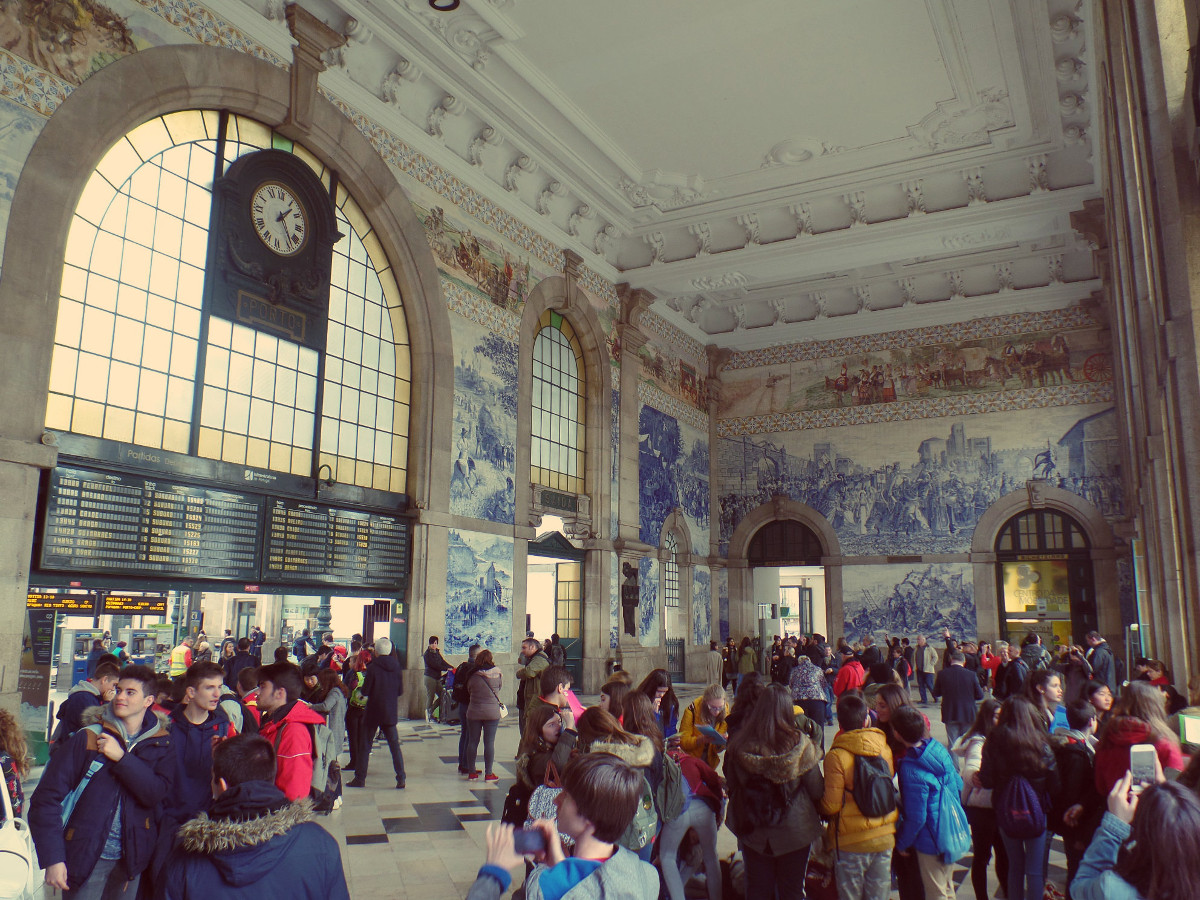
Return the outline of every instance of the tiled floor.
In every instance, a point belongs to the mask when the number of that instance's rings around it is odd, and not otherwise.
[[[514,714],[502,722],[496,738],[496,783],[469,782],[457,774],[458,726],[405,722],[399,725],[407,777],[407,789],[397,790],[386,743],[377,743],[373,751],[366,789],[344,788],[343,808],[318,820],[338,840],[351,895],[356,900],[407,900],[458,900],[466,895],[484,858],[484,836],[487,822],[498,819],[507,791],[514,779],[513,760],[519,739]],[[960,898],[974,898],[967,868],[957,867],[955,873]],[[736,849],[736,840],[724,827],[718,840],[723,859]],[[1051,857],[1052,878],[1062,885],[1064,860],[1057,847]],[[934,736],[944,739],[944,728],[934,720]],[[932,721],[939,717],[932,705],[924,710]],[[699,687],[682,692],[687,700],[699,693]],[[996,892],[995,874],[990,874],[989,894]],[[524,871],[514,869],[514,886],[519,884]],[[827,743],[834,731],[827,730]]]

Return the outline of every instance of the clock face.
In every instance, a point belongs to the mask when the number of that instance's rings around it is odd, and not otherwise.
[[[276,181],[267,181],[260,185],[253,194],[250,205],[252,223],[256,233],[266,247],[280,256],[293,256],[304,247],[308,232],[307,216],[301,202],[289,188]]]

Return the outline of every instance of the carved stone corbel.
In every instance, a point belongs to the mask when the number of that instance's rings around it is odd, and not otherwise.
[[[286,133],[306,135],[311,129],[313,110],[317,94],[318,76],[326,67],[322,59],[323,55],[345,43],[347,38],[295,3],[290,3],[284,8],[289,30],[297,43],[293,48],[293,60],[290,73],[290,94],[288,115],[280,129]]]

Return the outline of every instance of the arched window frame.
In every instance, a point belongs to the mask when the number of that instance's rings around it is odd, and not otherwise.
[[[411,357],[405,313],[397,281],[378,236],[345,185],[314,154],[252,118],[213,110],[188,109],[160,114],[132,128],[105,152],[79,198],[65,250],[60,307],[46,416],[47,427],[302,475],[324,474],[331,480],[398,493],[405,491],[411,393]],[[201,308],[204,273],[209,262],[208,226],[212,181],[241,155],[267,148],[286,150],[309,166],[333,196],[343,237],[334,250],[335,279],[330,291],[330,337],[324,352],[308,351],[329,364],[319,384],[316,363],[300,363],[275,368],[276,355],[290,343],[235,323],[233,335],[221,324],[214,347],[209,323],[225,323]],[[108,312],[89,280],[111,275],[113,316],[124,301],[124,344],[137,341],[131,331],[144,327],[147,336],[128,360],[115,359],[114,337],[109,339],[107,357],[84,352],[89,317]],[[156,186],[156,206],[143,203],[135,181],[155,163],[160,184],[171,178],[179,209],[164,210],[165,187]],[[127,273],[121,262],[115,271],[100,273],[91,264],[110,265],[97,241],[108,233],[107,242],[136,260]],[[156,160],[196,148],[200,160],[183,175]],[[163,260],[191,273],[187,291],[179,280],[154,283]],[[151,403],[163,393],[162,412],[139,410],[138,386],[149,371]],[[104,219],[118,200],[124,205],[123,238],[104,230]],[[227,365],[231,357],[248,359],[254,384],[243,393],[232,388],[246,381]],[[216,384],[208,380],[214,355],[227,363]],[[272,419],[270,435],[255,435],[265,406]],[[147,351],[164,357],[157,370],[145,369]],[[105,381],[104,404],[80,391],[98,392],[97,380]],[[245,408],[247,422],[229,419],[232,407]],[[331,402],[320,421],[318,393]],[[148,229],[131,220],[135,206]],[[232,353],[237,341],[252,355]],[[172,232],[172,211],[183,225]],[[271,397],[258,396],[270,380]],[[80,360],[90,363],[86,373],[79,371]],[[125,395],[133,383],[132,405]],[[172,330],[157,327],[169,319]]]
[[[541,314],[532,344],[533,380],[531,399],[532,422],[530,456],[530,483],[576,495],[585,492],[587,459],[585,446],[587,382],[582,349],[574,327],[568,317],[553,309],[546,309]]]
[[[664,607],[669,608],[680,608],[681,574],[679,543],[675,531],[668,531],[664,536],[662,552],[663,572],[663,587]]]

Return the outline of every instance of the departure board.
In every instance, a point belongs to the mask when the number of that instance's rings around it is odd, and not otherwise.
[[[338,508],[299,501],[276,499],[270,502],[267,509],[263,561],[263,579],[269,581],[398,587],[403,583],[407,556],[407,523],[401,518]]]
[[[51,473],[41,557],[42,569],[226,580],[256,580],[258,572],[258,530],[263,502],[261,497],[218,489],[175,484],[165,480],[71,468],[56,468]]]
[[[26,608],[33,610],[57,610],[65,612],[76,612],[91,615],[95,614],[95,594],[88,592],[68,592],[60,593],[52,591],[28,591]]]
[[[103,613],[108,614],[149,615],[149,616],[166,615],[167,609],[167,596],[163,594],[136,594],[110,593],[103,596]]]

